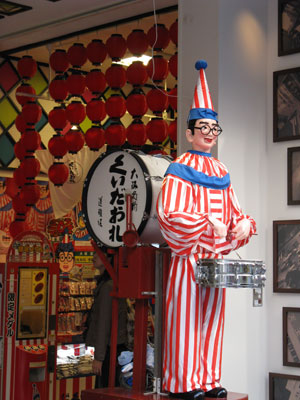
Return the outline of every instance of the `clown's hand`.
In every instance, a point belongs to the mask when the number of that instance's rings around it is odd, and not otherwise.
[[[251,225],[249,220],[245,218],[240,221],[232,231],[232,232],[234,235],[234,239],[239,240],[243,240],[247,238],[249,236],[250,230]]]
[[[211,225],[213,230],[216,235],[222,238],[227,236],[227,229],[226,225],[216,218],[211,216],[209,216],[208,219]]]

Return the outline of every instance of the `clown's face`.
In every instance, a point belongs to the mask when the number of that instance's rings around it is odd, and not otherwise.
[[[196,150],[201,152],[210,153],[212,148],[217,142],[217,136],[214,136],[212,130],[207,134],[203,134],[199,128],[201,128],[205,126],[211,128],[218,126],[217,120],[209,119],[198,119],[195,123],[194,133],[189,129],[186,130],[186,135],[188,142],[192,144],[192,150]]]
[[[59,253],[59,268],[60,268],[62,272],[68,272],[73,268],[74,264],[74,253],[72,252],[67,251],[63,252],[63,251]]]

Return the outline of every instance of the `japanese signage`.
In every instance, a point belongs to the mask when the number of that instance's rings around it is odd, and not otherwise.
[[[144,170],[136,158],[129,153],[121,151],[108,154],[101,160],[90,179],[87,195],[87,208],[89,216],[89,223],[97,237],[106,245],[112,247],[117,247],[122,245],[122,236],[126,229],[126,194],[130,194],[132,199],[132,222],[138,230],[144,215],[146,200],[146,187],[145,176],[146,168]]]

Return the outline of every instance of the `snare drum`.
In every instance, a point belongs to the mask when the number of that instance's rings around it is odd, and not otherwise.
[[[156,202],[165,172],[171,161],[170,157],[153,156],[138,152],[122,150],[103,154],[92,166],[84,183],[82,203],[84,219],[89,233],[96,242],[100,242],[107,247],[118,247],[123,244],[122,236],[126,229],[126,193],[132,194],[132,222],[139,235],[141,243],[163,244],[164,240],[161,234],[156,213]]]
[[[265,265],[262,261],[240,260],[224,259],[200,259],[197,263],[195,275],[196,282],[202,286],[206,287],[225,288],[259,288],[264,287],[266,278],[265,274],[266,270]]]

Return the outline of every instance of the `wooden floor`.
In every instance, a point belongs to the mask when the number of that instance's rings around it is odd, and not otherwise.
[[[81,400],[126,400],[130,399],[137,400],[167,400],[171,399],[167,396],[156,394],[145,394],[121,388],[106,388],[102,389],[91,389],[82,391],[81,396]],[[239,393],[229,392],[226,400],[248,400],[248,395]]]

